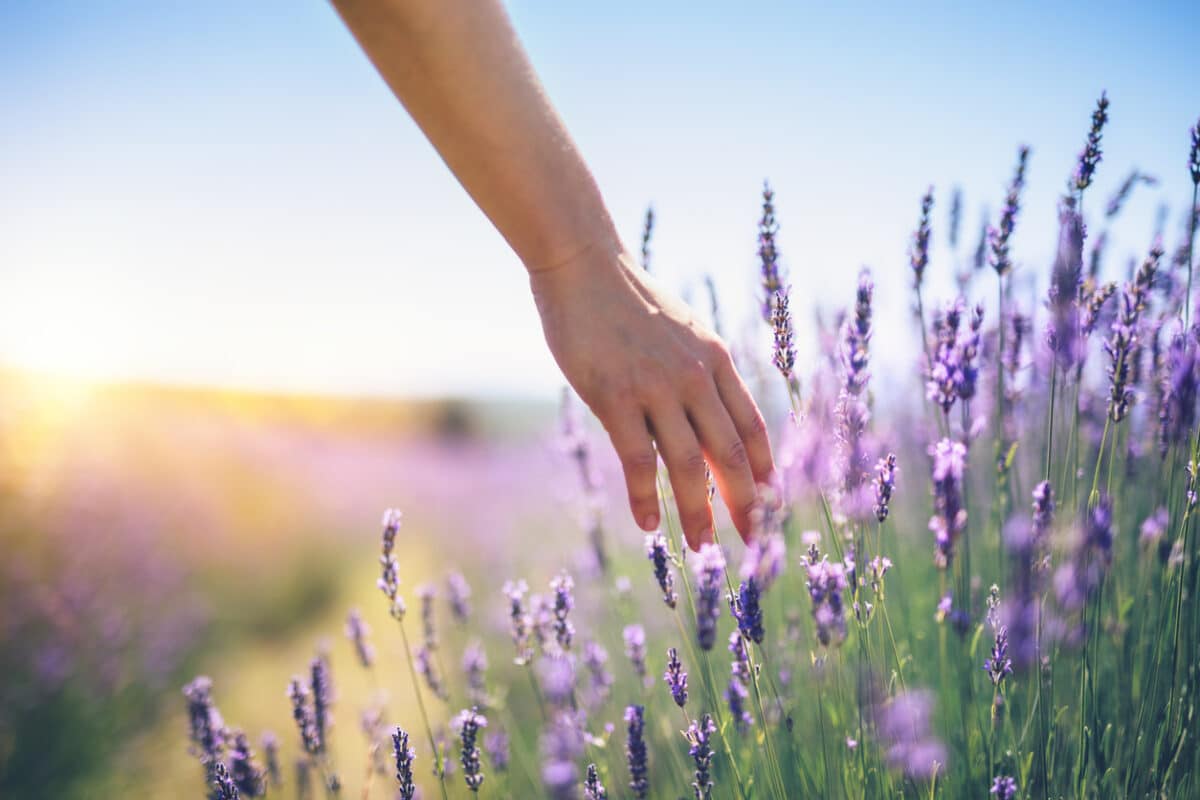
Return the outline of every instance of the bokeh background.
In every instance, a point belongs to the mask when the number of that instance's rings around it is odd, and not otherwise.
[[[180,774],[196,777],[183,746],[181,682],[197,670],[215,676],[224,713],[252,730],[288,725],[284,683],[324,637],[340,640],[343,610],[358,603],[377,628],[386,624],[372,583],[379,511],[397,505],[407,512],[406,575],[438,581],[453,567],[473,578],[568,562],[585,546],[574,477],[555,430],[562,379],[545,349],[521,267],[384,87],[326,3],[9,2],[0,5],[0,662],[0,797],[166,797]],[[1114,103],[1096,195],[1110,195],[1133,168],[1159,178],[1157,187],[1137,187],[1108,246],[1120,262],[1144,251],[1156,227],[1174,242],[1187,193],[1183,138],[1200,104],[1199,9],[1193,4],[1006,4],[981,11],[966,4],[908,4],[870,9],[786,3],[521,3],[508,5],[535,65],[600,181],[615,218],[634,243],[647,205],[657,212],[650,269],[704,308],[703,277],[717,285],[728,335],[740,349],[766,347],[753,319],[758,192],[764,177],[776,188],[781,248],[801,317],[850,295],[860,264],[875,268],[878,330],[908,325],[906,246],[925,187],[963,189],[963,239],[957,251],[937,236],[934,263],[951,264],[973,247],[983,216],[998,209],[1018,143],[1034,146],[1016,261],[1044,265],[1052,258],[1056,201],[1081,138],[1094,97],[1105,88]],[[876,380],[899,379],[912,360],[897,336],[876,336]],[[616,501],[607,522],[614,546],[636,551],[640,538]],[[932,272],[933,293],[949,293],[955,270]],[[612,472],[603,439],[592,434],[602,471]],[[801,361],[813,358],[815,342],[800,340]]]

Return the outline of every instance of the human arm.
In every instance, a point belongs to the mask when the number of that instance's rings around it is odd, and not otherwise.
[[[526,265],[548,345],[569,382],[606,428],[621,459],[635,521],[645,530],[657,528],[660,517],[655,481],[658,451],[666,464],[687,540],[694,547],[711,536],[713,525],[703,465],[708,462],[737,529],[745,536],[750,532],[750,512],[757,500],[756,482],[767,482],[774,467],[762,418],[720,340],[639,268],[621,243],[593,177],[541,87],[498,0],[333,0],[334,5],[373,63],[462,184]]]

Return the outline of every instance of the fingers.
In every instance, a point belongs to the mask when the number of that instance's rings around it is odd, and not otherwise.
[[[700,544],[713,541],[713,519],[708,497],[704,454],[690,421],[680,405],[665,405],[651,411],[651,421],[659,450],[667,467],[683,531],[689,547],[698,551]]]
[[[656,482],[658,456],[653,446],[644,413],[638,406],[631,403],[612,410],[603,422],[620,460],[624,473],[630,506],[636,524],[645,531],[652,532],[658,528],[660,518]]]
[[[734,367],[729,354],[722,349],[720,362],[713,371],[718,393],[744,446],[747,459],[755,481],[759,483],[771,483],[775,469],[765,422],[749,391]]]
[[[758,502],[757,486],[750,465],[747,449],[714,385],[689,402],[688,411],[701,446],[713,471],[717,486],[736,528],[744,540],[748,540],[752,529],[751,516]]]

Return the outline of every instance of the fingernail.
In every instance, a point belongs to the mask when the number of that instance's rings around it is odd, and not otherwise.
[[[651,513],[642,520],[642,529],[649,532],[657,529],[659,522],[659,516],[655,513]]]

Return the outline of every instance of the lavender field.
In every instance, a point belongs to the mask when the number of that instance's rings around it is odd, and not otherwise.
[[[819,292],[825,274],[858,262],[853,240],[833,266],[794,257],[820,221],[788,215],[797,193],[745,175],[744,213],[728,227],[745,233],[741,297],[699,269],[678,289],[727,343],[769,421],[778,470],[746,543],[720,507],[714,544],[688,551],[664,467],[658,472],[663,525],[647,537],[629,520],[622,469],[602,428],[569,391],[556,403],[311,396],[68,379],[3,367],[0,382],[0,798],[587,798],[1179,798],[1200,796],[1195,722],[1200,628],[1196,509],[1200,445],[1196,228],[1200,222],[1200,126],[1162,133],[1176,174],[1148,174],[1133,166],[1152,155],[1121,149],[1136,126],[1116,92],[1087,107],[1054,109],[1077,125],[1077,159],[1044,158],[1036,141],[973,154],[1004,165],[1008,183],[962,187],[945,181],[911,184],[910,240],[836,296]],[[460,372],[485,367],[463,344],[497,335],[496,352],[512,346],[477,309],[437,313],[468,333],[448,344]],[[679,218],[669,204],[645,214],[641,266],[660,276],[658,228]],[[1054,218],[1033,218],[1028,197],[1047,188],[1059,195]],[[834,206],[855,181],[842,175],[836,185],[807,187]],[[87,343],[63,336],[68,353],[88,355]],[[427,345],[398,335],[407,356]],[[372,316],[354,307],[341,324]]]
[[[390,473],[341,512],[358,527],[336,547],[348,580],[299,637],[227,657],[197,655],[205,671],[174,696],[173,753],[148,768],[177,797],[697,797],[960,798],[1195,797],[1200,756],[1195,735],[1200,575],[1194,522],[1200,443],[1193,253],[1200,182],[1200,127],[1178,132],[1178,169],[1190,177],[1190,196],[1162,198],[1182,219],[1160,215],[1158,229],[1133,232],[1146,246],[1128,265],[1104,248],[1131,195],[1152,190],[1156,179],[1135,171],[1104,196],[1093,185],[1110,160],[1103,137],[1120,106],[1101,94],[1089,120],[1080,108],[1080,155],[1074,163],[1040,164],[1035,147],[1014,144],[1011,181],[996,190],[998,209],[976,243],[963,228],[959,193],[915,186],[906,296],[881,296],[864,268],[856,289],[809,328],[788,310],[804,269],[785,270],[786,252],[770,186],[763,189],[758,240],[760,319],[731,341],[742,371],[763,376],[759,394],[772,415],[780,473],[746,546],[725,523],[713,543],[690,553],[671,515],[644,541],[627,519],[607,441],[568,396],[532,460],[470,462],[465,450],[441,460],[426,452],[410,473]],[[1023,227],[1023,190],[1033,180],[1063,184],[1051,263],[1023,263],[1012,256]],[[872,376],[877,339],[909,338],[915,356],[906,380],[881,392]],[[913,308],[906,330],[877,330],[872,319],[880,304]],[[821,346],[813,363],[798,363],[795,341],[815,335]],[[711,295],[712,323],[720,331],[744,330],[721,317],[722,298]],[[929,277],[952,274],[958,294],[939,297]],[[955,264],[930,258],[936,236],[949,241]],[[673,509],[666,479],[659,480],[664,509]],[[166,770],[187,746],[192,762]]]

